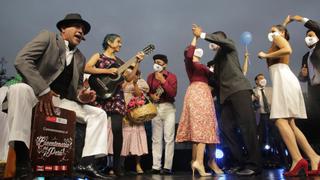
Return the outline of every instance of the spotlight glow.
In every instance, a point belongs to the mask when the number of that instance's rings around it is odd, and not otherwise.
[[[270,147],[267,143],[264,148],[265,150],[269,150],[270,148]]]
[[[219,159],[223,158],[224,154],[222,150],[218,149],[217,148],[215,152],[215,156],[218,160]]]

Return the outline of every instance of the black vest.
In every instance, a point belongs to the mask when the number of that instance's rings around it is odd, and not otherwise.
[[[50,85],[51,90],[60,95],[61,98],[66,98],[68,95],[68,91],[70,84],[71,81],[73,76],[73,60],[74,62],[73,58],[71,62],[67,67],[66,65],[63,71]]]

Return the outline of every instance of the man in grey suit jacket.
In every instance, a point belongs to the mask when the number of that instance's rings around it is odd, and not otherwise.
[[[320,118],[320,60],[320,44],[319,40],[320,36],[320,23],[297,15],[295,16],[291,16],[289,20],[304,23],[304,26],[308,29],[305,35],[305,42],[307,46],[310,50],[303,56],[302,61],[301,71],[299,75],[299,80],[303,82],[308,82],[308,118],[315,120],[315,122],[319,122]]]
[[[272,98],[272,87],[267,86],[267,81],[265,78],[264,74],[258,74],[255,78],[255,82],[256,86],[253,90],[254,94],[252,99],[257,100],[259,106],[256,110],[256,115],[258,122],[258,126],[257,131],[260,149],[262,153],[262,162],[265,166],[274,167],[280,165],[287,160],[285,153],[285,145],[283,142],[279,132],[274,123],[274,121],[270,120],[270,114]],[[273,153],[276,151],[280,153],[277,154]]]
[[[251,96],[252,92],[252,88],[249,81],[244,76],[240,66],[237,50],[232,40],[229,39],[224,32],[220,31],[210,34],[203,33],[201,28],[194,24],[192,29],[195,36],[206,40],[214,44],[212,49],[217,51],[213,61],[215,69],[214,74],[219,90],[220,102],[222,106],[221,125],[222,134],[233,155],[238,161],[238,166],[240,166],[236,173],[239,175],[253,175],[261,172],[260,156],[260,152],[258,149],[258,143],[256,133],[256,124],[254,111],[252,105],[252,101]],[[245,147],[248,153],[245,159],[242,153],[242,146],[239,144],[238,137],[235,131],[236,127],[240,129]]]
[[[268,87],[266,86],[267,82],[263,74],[257,74],[255,78],[255,82],[256,86],[253,90],[253,97],[254,101],[258,102],[258,106],[256,110],[256,115],[258,123],[258,137],[260,145],[265,145],[268,137],[267,138],[266,132],[267,134],[267,126],[270,119],[269,120],[272,97],[272,87]]]
[[[76,112],[78,122],[87,124],[85,142],[82,154],[84,165],[80,170],[89,176],[103,178],[105,177],[96,172],[91,162],[95,155],[107,155],[107,115],[102,109],[91,106],[85,104],[95,100],[95,92],[87,90],[82,87],[83,73],[85,62],[85,57],[77,47],[90,30],[90,24],[81,18],[80,14],[67,14],[64,19],[57,23],[57,28],[62,32],[59,34],[47,31],[42,31],[32,40],[23,47],[16,57],[15,66],[17,71],[23,78],[23,82],[10,86],[8,94],[8,119],[10,126],[10,131],[9,140],[14,146],[17,156],[17,178],[23,178],[31,175],[30,161],[28,157],[30,141],[32,108],[38,103],[41,111],[48,115],[53,115],[54,107],[55,106],[71,110]]]

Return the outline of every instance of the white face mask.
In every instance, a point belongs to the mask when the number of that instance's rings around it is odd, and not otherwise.
[[[265,79],[261,79],[259,82],[260,86],[265,87],[267,84],[267,80]]]
[[[201,58],[203,55],[203,50],[201,48],[197,48],[196,50],[195,48],[194,55],[195,56]]]
[[[209,43],[209,49],[216,51],[219,49],[219,45],[218,45],[214,43]]]
[[[268,33],[268,40],[271,42],[273,42],[273,36],[279,36],[280,34],[280,32],[276,31],[272,33]]]
[[[210,66],[209,69],[211,72],[214,72],[214,67],[212,66]]]
[[[305,41],[308,47],[310,47],[317,43],[319,40],[317,36],[316,38],[316,36],[310,37],[309,36],[305,38]]]
[[[160,72],[164,69],[163,66],[159,65],[155,63],[153,66],[154,71],[156,72]]]

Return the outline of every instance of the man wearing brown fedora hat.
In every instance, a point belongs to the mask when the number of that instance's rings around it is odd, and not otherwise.
[[[96,96],[94,91],[83,88],[82,84],[84,65],[86,60],[84,56],[77,47],[81,42],[86,34],[90,31],[90,25],[87,21],[83,20],[80,14],[72,13],[74,14],[67,14],[64,19],[57,23],[60,34],[47,31],[40,32],[35,38],[25,45],[16,57],[15,68],[23,78],[23,83],[16,84],[9,87],[8,100],[8,120],[11,125],[9,141],[13,144],[17,157],[17,178],[23,178],[30,177],[31,171],[30,160],[28,155],[30,142],[32,109],[38,102],[40,110],[49,116],[53,115],[53,106],[75,111],[78,122],[87,124],[85,139],[82,155],[83,166],[81,169],[82,173],[94,178],[106,178],[96,171],[92,162],[96,155],[106,155],[107,151],[107,115],[102,109],[85,104],[94,101]]]

